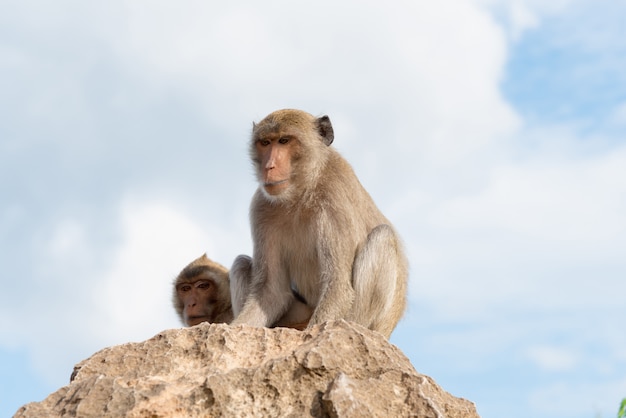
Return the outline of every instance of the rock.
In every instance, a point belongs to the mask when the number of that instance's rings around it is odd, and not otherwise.
[[[191,328],[167,330],[144,342],[125,344],[104,349],[76,365],[70,384],[53,393],[41,402],[28,404],[20,408],[14,417],[52,417],[57,416],[100,417],[104,416],[135,417],[183,417],[230,416],[281,417],[285,416],[342,417],[478,417],[474,404],[445,392],[430,378],[416,372],[407,358],[381,335],[353,323],[335,320],[303,332],[285,328],[268,329],[205,323]]]

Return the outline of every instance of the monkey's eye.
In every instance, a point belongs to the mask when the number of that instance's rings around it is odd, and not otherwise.
[[[287,144],[289,142],[290,138],[288,137],[281,137],[278,142],[281,144]]]
[[[267,146],[271,143],[269,142],[271,141],[263,139],[259,139],[257,142],[262,146]]]
[[[180,292],[186,292],[190,291],[192,287],[188,284],[183,284],[185,285],[179,285],[177,290]]]
[[[200,289],[205,289],[210,288],[211,285],[210,282],[206,281],[202,281],[197,284],[196,287]]]

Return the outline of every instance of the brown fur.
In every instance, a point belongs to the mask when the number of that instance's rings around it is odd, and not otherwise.
[[[207,299],[200,302],[202,306],[198,307],[206,317],[202,322],[206,321],[214,323],[230,323],[233,318],[230,295],[228,269],[218,263],[211,260],[204,254],[186,266],[179,274],[174,282],[172,298],[173,305],[182,323],[187,326],[191,325],[185,318],[185,313],[190,314],[184,309],[190,309],[184,303],[182,293],[178,290],[181,284],[193,284],[201,280],[207,281],[211,283],[211,288]]]
[[[383,216],[357,178],[351,167],[330,144],[335,136],[328,116],[317,118],[303,111],[287,109],[274,112],[253,127],[250,152],[260,185],[252,200],[250,214],[254,251],[252,259],[239,255],[230,271],[231,282],[245,283],[250,293],[231,288],[231,293],[245,294],[245,298],[233,298],[234,324],[244,323],[256,326],[267,326],[289,310],[294,301],[290,290],[295,287],[313,311],[309,326],[340,318],[355,321],[389,337],[405,310],[408,266],[399,238],[388,220]]]

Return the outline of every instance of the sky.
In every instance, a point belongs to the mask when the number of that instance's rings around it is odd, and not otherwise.
[[[481,417],[589,418],[614,417],[626,390],[626,31],[626,2],[611,0],[505,0],[253,2],[162,1],[0,0],[0,385],[0,416],[10,416],[26,402],[39,401],[68,383],[74,365],[104,347],[148,339],[164,329],[181,327],[170,302],[172,280],[187,263],[204,253],[228,267],[237,255],[252,253],[247,210],[256,186],[246,147],[253,122],[280,108],[296,108],[331,117],[335,133],[334,145],[353,166],[362,183],[402,236],[411,265],[408,310],[391,337],[419,372],[430,376],[451,394],[474,401]]]

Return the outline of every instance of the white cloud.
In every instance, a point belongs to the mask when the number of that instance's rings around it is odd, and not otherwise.
[[[560,14],[568,7],[578,0],[554,0],[549,2],[538,0],[476,0],[476,3],[484,5],[495,11],[495,13],[506,21],[506,25],[504,25],[508,30],[513,41],[519,40],[525,31],[533,29],[539,26],[544,18]]]
[[[522,146],[512,148],[508,157],[482,165],[478,170],[484,170],[484,175],[462,188],[435,192],[410,190],[397,215],[401,218],[413,267],[412,296],[417,303],[427,303],[442,317],[463,321],[490,317],[494,311],[580,309],[584,307],[599,310],[620,306],[624,283],[620,276],[626,257],[626,221],[624,217],[626,186],[626,148],[619,147],[595,149],[571,134],[548,129],[541,132],[522,131],[517,137],[520,144],[527,146],[539,138],[530,151]]]
[[[36,368],[54,384],[61,385],[74,364],[102,347],[132,341],[139,341],[149,338],[164,328],[181,326],[171,305],[171,282],[179,271],[193,259],[205,252],[211,256],[225,249],[217,250],[220,245],[231,245],[219,226],[207,228],[217,232],[209,237],[206,227],[187,217],[182,209],[165,201],[127,199],[120,203],[118,222],[111,222],[109,228],[119,231],[119,241],[112,251],[102,252],[86,235],[87,226],[75,219],[61,221],[50,237],[40,261],[40,273],[48,278],[40,292],[33,293],[28,300],[30,306],[47,307],[44,316],[39,308],[27,309],[22,316],[26,323],[37,323],[40,331],[31,334],[25,327],[20,338],[31,346]]]
[[[440,227],[446,228],[469,229],[496,228],[504,232],[526,237],[543,246],[535,249],[541,251],[550,250],[550,258],[566,256],[613,258],[623,255],[623,249],[616,248],[610,243],[621,240],[626,230],[626,221],[623,216],[624,203],[622,197],[626,189],[626,148],[602,155],[576,160],[561,161],[551,158],[514,163],[492,169],[490,185],[476,195],[454,197],[445,202],[440,212],[433,214],[432,220]],[[597,217],[602,212],[602,218]]]
[[[554,372],[555,371],[570,371],[580,363],[579,358],[579,354],[575,352],[572,348],[541,345],[529,346],[526,350],[528,358],[538,367],[546,371]]]
[[[256,3],[219,5],[194,3],[174,5],[166,2],[130,3],[122,26],[129,28],[106,37],[116,39],[112,47],[131,64],[128,68],[159,86],[176,85],[206,104],[207,116],[219,124],[230,124],[233,120],[223,111],[236,103],[236,111],[256,119],[279,107],[305,107],[314,113],[351,110],[350,119],[359,121],[359,140],[375,141],[383,134],[385,143],[425,161],[456,161],[467,153],[482,149],[496,137],[509,132],[519,123],[497,89],[506,57],[506,46],[501,29],[486,12],[467,2],[450,2],[432,3],[405,2],[394,7],[384,7],[376,3],[300,4],[276,2],[274,8]]]
[[[626,125],[626,101],[616,107],[610,115],[608,120],[610,124],[614,125],[623,129]]]
[[[529,402],[535,413],[544,416],[614,416],[618,410],[620,402],[626,392],[626,379],[614,379],[598,384],[589,381],[575,382],[565,380],[539,387],[529,396]]]
[[[74,259],[83,259],[86,255],[85,253],[87,241],[86,233],[84,225],[79,221],[75,219],[65,219],[57,226],[48,244],[48,249],[50,257],[57,259],[63,259],[67,261]]]
[[[185,217],[184,212],[166,203],[124,201],[121,206],[122,241],[113,255],[108,270],[95,278],[95,284],[92,295],[93,303],[101,313],[94,324],[98,332],[98,337],[111,344],[131,340],[141,340],[150,337],[168,324],[172,327],[171,289],[169,285],[177,273],[188,263],[205,252],[212,255],[216,242],[208,237],[204,229],[200,225]]]

